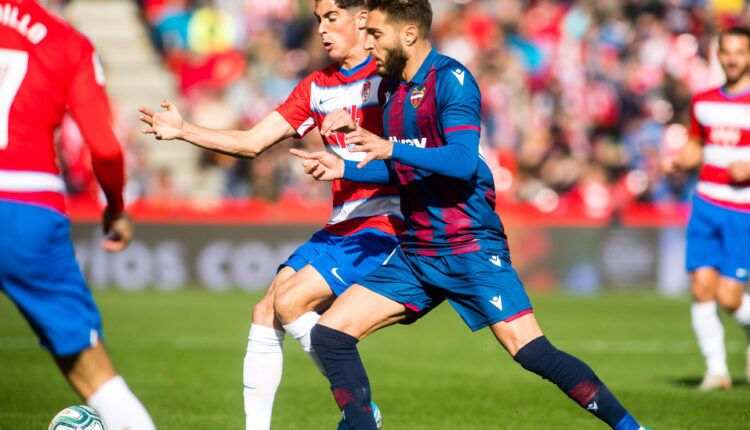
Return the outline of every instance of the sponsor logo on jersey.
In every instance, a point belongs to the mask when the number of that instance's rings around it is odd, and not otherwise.
[[[399,139],[394,136],[390,136],[389,140],[395,143],[400,143],[421,148],[426,148],[427,138],[404,139]]]
[[[410,98],[412,106],[416,109],[420,104],[425,94],[425,88],[420,86],[419,87],[415,87],[412,91]]]
[[[372,84],[369,80],[364,83],[362,90],[362,101],[365,102],[370,98]]]

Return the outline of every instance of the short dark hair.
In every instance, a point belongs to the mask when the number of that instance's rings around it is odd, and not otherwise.
[[[371,11],[378,10],[384,12],[389,22],[394,22],[416,24],[422,37],[428,38],[429,37],[433,14],[431,5],[429,0],[367,0],[367,9]]]
[[[722,41],[725,36],[738,36],[745,37],[750,45],[750,32],[747,28],[743,27],[735,26],[723,31],[719,35],[718,41],[720,46],[721,46]]]
[[[335,6],[341,9],[355,9],[353,8],[366,9],[366,0],[335,0]],[[320,0],[315,0],[317,4]]]

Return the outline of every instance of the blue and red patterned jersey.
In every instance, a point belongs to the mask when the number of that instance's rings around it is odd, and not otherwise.
[[[410,82],[385,81],[380,85],[379,95],[383,110],[384,136],[395,143],[391,160],[382,164],[388,169],[391,180],[399,185],[402,212],[407,220],[407,231],[403,237],[405,251],[422,255],[435,256],[458,254],[486,249],[491,250],[507,249],[507,241],[501,221],[495,211],[495,194],[493,177],[479,146],[481,97],[477,83],[465,67],[455,60],[440,54],[433,49]],[[358,173],[347,163],[345,178],[368,173],[368,168]]]

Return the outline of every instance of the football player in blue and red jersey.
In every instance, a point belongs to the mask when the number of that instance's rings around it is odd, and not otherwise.
[[[380,89],[385,139],[355,124],[345,112],[334,112],[325,119],[321,132],[347,130],[346,141],[353,151],[366,153],[363,162],[344,161],[322,152],[310,154],[294,149],[293,153],[302,158],[305,171],[322,180],[341,178],[398,185],[407,228],[402,243],[381,266],[343,293],[312,329],[312,342],[325,367],[335,400],[344,413],[347,425],[353,430],[374,430],[375,426],[370,409],[370,386],[356,346],[361,339],[381,328],[425,313],[447,299],[473,332],[488,326],[500,343],[521,366],[549,380],[589,412],[616,430],[643,430],[586,363],[554,347],[541,332],[523,286],[511,264],[509,250],[503,226],[495,210],[495,194],[491,172],[479,149],[481,96],[476,81],[462,64],[433,50],[429,40],[432,11],[428,0],[369,0],[366,47],[378,65],[379,73],[385,77]]]

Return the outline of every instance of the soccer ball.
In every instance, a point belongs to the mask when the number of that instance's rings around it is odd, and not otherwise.
[[[374,402],[371,402],[372,410],[376,423],[377,429],[380,430],[382,429],[383,421],[382,413],[378,407]],[[349,427],[344,420],[343,416],[337,427],[337,430],[349,430]]]
[[[90,407],[80,405],[66,408],[57,414],[52,420],[49,426],[48,430],[106,430],[102,418]]]

